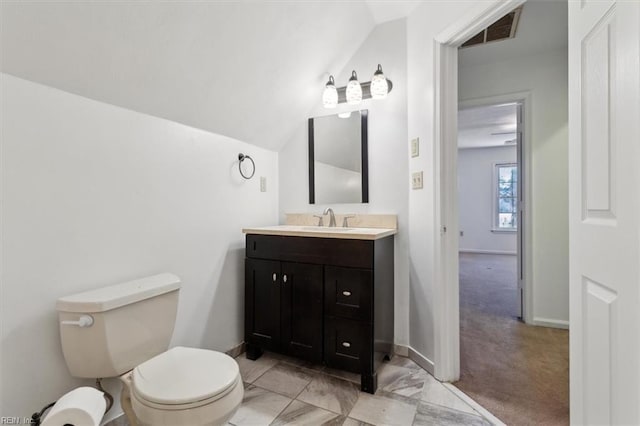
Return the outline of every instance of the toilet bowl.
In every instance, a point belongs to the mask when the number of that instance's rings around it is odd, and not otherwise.
[[[174,426],[204,426],[225,424],[243,401],[244,389],[238,365],[234,359],[225,354],[211,350],[182,347],[168,348],[176,318],[180,280],[173,274],[166,273],[60,298],[57,302],[62,348],[67,366],[74,377],[87,378],[119,377],[124,384],[121,400],[121,405],[131,425]]]
[[[208,350],[182,347],[175,347],[160,354],[136,367],[123,381],[128,388],[131,402],[131,408],[140,425],[166,426],[199,425],[218,425],[226,423],[233,415],[242,401],[244,390],[237,363],[230,357],[222,353]]]

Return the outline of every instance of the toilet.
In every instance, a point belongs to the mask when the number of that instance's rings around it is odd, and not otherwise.
[[[68,296],[58,299],[56,306],[58,313],[63,354],[70,373],[78,378],[120,378],[124,385],[120,402],[130,425],[177,426],[204,426],[225,424],[233,415],[243,400],[244,390],[238,364],[230,356],[216,351],[178,346],[168,349],[175,323],[181,279],[171,273],[157,275]]]

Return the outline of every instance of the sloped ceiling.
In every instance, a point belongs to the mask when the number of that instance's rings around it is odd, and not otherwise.
[[[225,135],[276,151],[285,144],[296,127],[305,122],[309,111],[319,102],[328,71],[338,73],[377,23],[365,2],[131,2],[3,2],[0,7],[1,68],[3,72],[83,96]]]
[[[394,20],[406,17],[422,3],[422,0],[365,0],[372,14],[374,19],[377,24]]]

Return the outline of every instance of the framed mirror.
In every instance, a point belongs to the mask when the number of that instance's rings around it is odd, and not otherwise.
[[[308,123],[309,155],[309,204],[368,203],[368,152],[367,148],[368,138],[368,109],[333,115],[311,118]]]

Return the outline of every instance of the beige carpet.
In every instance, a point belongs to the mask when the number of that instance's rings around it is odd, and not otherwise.
[[[461,379],[455,385],[508,425],[569,425],[569,397],[568,378],[569,372],[568,331],[550,328],[529,326],[516,319],[516,256],[473,254],[460,254]]]

